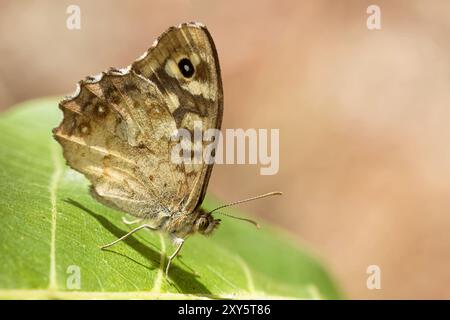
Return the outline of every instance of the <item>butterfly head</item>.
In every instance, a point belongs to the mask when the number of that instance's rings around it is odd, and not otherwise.
[[[202,212],[203,213],[200,213],[198,217],[194,223],[194,231],[198,232],[204,235],[210,235],[219,225],[221,220],[219,219],[214,219],[214,218],[211,214]]]

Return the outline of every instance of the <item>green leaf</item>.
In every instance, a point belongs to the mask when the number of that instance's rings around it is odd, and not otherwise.
[[[163,271],[168,256],[174,249],[166,235],[143,230],[105,251],[99,249],[100,245],[111,242],[129,231],[131,227],[122,222],[122,214],[99,204],[89,196],[87,191],[88,183],[84,177],[66,166],[59,146],[51,136],[51,129],[59,123],[62,114],[57,107],[58,99],[49,98],[27,102],[15,107],[0,117],[0,283],[0,298],[66,298],[70,299],[85,298],[166,298],[340,298],[339,294],[333,282],[318,262],[281,232],[265,224],[259,231],[254,226],[224,217],[222,224],[211,237],[196,235],[187,240],[180,257],[175,260],[170,271],[170,280],[166,279]],[[219,202],[209,198],[203,203],[207,209],[216,207]],[[245,216],[242,212],[232,211],[233,214]]]

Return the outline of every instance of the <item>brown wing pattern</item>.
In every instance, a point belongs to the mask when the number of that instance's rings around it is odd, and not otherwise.
[[[132,64],[132,70],[155,83],[169,102],[168,104],[178,127],[193,130],[193,121],[198,120],[202,121],[204,131],[210,128],[220,129],[223,112],[223,93],[218,55],[212,38],[207,29],[203,25],[196,23],[187,23],[176,27],[172,27],[160,36],[153,47],[149,49],[145,55]],[[191,187],[191,193],[183,206],[186,211],[191,212],[200,205],[204,197],[213,165],[191,165],[185,166],[188,173],[188,182]],[[176,68],[177,62],[184,58],[188,58],[194,64],[195,72],[191,78],[184,77]]]
[[[63,147],[64,156],[71,167],[85,175],[92,184],[92,193],[100,201],[110,206],[140,217],[149,217],[161,211],[168,211],[190,191],[182,171],[176,169],[176,165],[172,164],[169,157],[169,151],[173,143],[169,138],[175,128],[175,124],[160,92],[153,84],[132,72],[121,76],[112,72],[104,74],[98,81],[81,81],[79,94],[73,99],[61,101],[60,106],[64,113],[64,118],[59,127],[54,130],[54,136]]]
[[[109,206],[137,216],[151,218],[161,212],[173,212],[179,210],[193,211],[203,200],[212,165],[178,165],[171,162],[170,155],[175,142],[169,139],[176,128],[193,129],[193,121],[201,119],[204,129],[219,128],[222,116],[222,88],[216,50],[206,28],[197,24],[184,24],[176,28],[170,28],[146,54],[126,70],[113,69],[96,77],[91,77],[79,83],[79,90],[74,96],[59,103],[65,117],[59,127],[54,129],[54,137],[62,145],[65,158],[70,166],[85,175],[92,183],[91,192],[96,199]],[[195,68],[195,74],[189,79],[184,79],[181,74],[176,73],[177,62],[184,57],[191,59]]]

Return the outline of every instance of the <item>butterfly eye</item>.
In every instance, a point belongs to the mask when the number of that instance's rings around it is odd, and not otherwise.
[[[209,223],[208,223],[207,219],[203,218],[200,218],[198,221],[198,225],[197,225],[200,232],[204,231],[208,226]]]
[[[200,230],[204,231],[206,229],[207,225],[208,225],[206,221],[202,221],[202,222],[199,227],[200,229]]]
[[[186,58],[182,58],[178,63],[178,65],[179,69],[183,76],[187,78],[191,78],[193,76],[195,69],[194,71],[194,67],[190,60]]]

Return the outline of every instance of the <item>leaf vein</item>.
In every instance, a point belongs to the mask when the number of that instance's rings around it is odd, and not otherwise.
[[[51,207],[51,231],[50,254],[50,261],[49,284],[49,289],[53,290],[57,290],[56,273],[56,234],[57,206],[56,208],[57,200],[57,190],[62,174],[63,168],[60,161],[58,160],[56,144],[51,142],[51,156],[53,164],[54,170],[51,177],[49,187]]]

